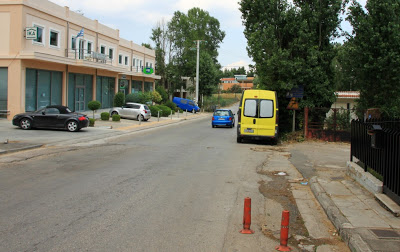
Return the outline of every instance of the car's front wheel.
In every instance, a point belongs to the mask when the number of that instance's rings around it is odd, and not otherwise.
[[[77,122],[72,120],[70,121],[68,121],[67,124],[67,130],[71,132],[75,132],[79,130],[79,127]]]
[[[31,119],[27,118],[22,118],[20,121],[20,127],[25,130],[28,130],[32,128],[32,123]]]
[[[111,116],[116,115],[118,115],[118,112],[114,111],[111,113]]]

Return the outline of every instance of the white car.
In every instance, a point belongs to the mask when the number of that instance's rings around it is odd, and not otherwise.
[[[115,114],[118,114],[122,118],[136,119],[137,120],[146,121],[150,119],[151,117],[151,112],[148,106],[143,104],[129,102],[127,103],[121,107],[116,107],[112,108],[109,112],[111,116]]]

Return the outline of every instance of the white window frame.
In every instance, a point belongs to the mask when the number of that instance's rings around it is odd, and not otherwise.
[[[123,56],[124,55],[120,54],[118,56],[118,63],[119,65],[123,65]]]
[[[100,53],[104,55],[108,55],[106,54],[107,50],[107,46],[103,44],[100,44]],[[101,52],[101,48],[104,47],[104,53]]]
[[[132,60],[132,67],[135,67],[136,66],[135,62],[136,64],[136,59],[134,57]]]
[[[87,55],[91,55],[91,52],[94,52],[94,48],[93,45],[94,47],[94,42],[90,40],[86,40],[86,46],[87,52],[86,50]],[[89,46],[87,45],[91,44],[91,51],[90,54],[88,50]]]
[[[124,64],[125,66],[129,66],[129,56],[124,56]]]
[[[116,51],[114,47],[108,47],[108,58],[111,60],[113,60],[115,56],[115,53]],[[110,49],[113,53],[111,54],[113,54],[111,58],[110,57]]]
[[[49,30],[49,47],[55,49],[60,49],[60,43],[61,39],[60,41],[61,32],[58,30],[50,27]],[[51,34],[52,32],[57,33],[57,45],[55,46],[56,45],[51,45]]]
[[[32,40],[32,44],[36,45],[45,46],[45,39],[46,34],[45,29],[46,27],[44,25],[36,23],[33,23],[32,26],[34,27],[38,27],[42,29],[42,42],[38,42],[34,40]]]

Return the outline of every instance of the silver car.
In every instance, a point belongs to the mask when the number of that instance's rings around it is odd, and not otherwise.
[[[136,120],[146,121],[150,119],[151,117],[151,112],[148,106],[143,104],[129,102],[127,103],[121,107],[116,107],[112,108],[109,112],[111,116],[115,114],[119,114],[121,118],[138,119]]]

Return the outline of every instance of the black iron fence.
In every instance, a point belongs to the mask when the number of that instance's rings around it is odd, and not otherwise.
[[[400,119],[380,120],[376,119],[365,121],[353,120],[351,124],[351,161],[353,161],[353,157],[357,158],[365,171],[370,171],[383,180],[383,192],[398,204],[400,204]]]

